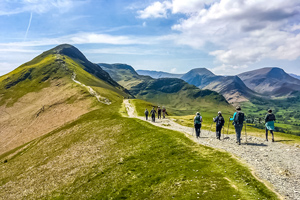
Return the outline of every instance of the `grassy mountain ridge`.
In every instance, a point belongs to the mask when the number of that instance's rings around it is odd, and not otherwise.
[[[110,105],[98,104],[97,109],[82,116],[76,120],[37,139],[21,147],[0,156],[1,161],[7,160],[7,163],[0,162],[0,196],[6,199],[63,199],[67,198],[80,199],[143,199],[147,198],[160,199],[192,199],[198,197],[202,199],[222,198],[231,199],[239,198],[244,199],[260,198],[277,199],[276,195],[260,182],[256,180],[248,169],[227,153],[217,151],[207,147],[201,146],[191,141],[179,132],[157,128],[148,123],[136,119],[124,118],[117,112],[121,106],[122,98],[115,93],[109,98],[116,103]]]
[[[0,117],[0,134],[1,138],[0,145],[0,154],[27,142],[61,126],[70,121],[74,120],[83,114],[95,109],[96,98],[90,94],[89,89],[82,86],[76,83],[71,79],[76,73],[76,79],[82,83],[93,88],[103,97],[109,99],[112,93],[116,93],[120,96],[125,97],[131,96],[124,88],[115,82],[111,83],[109,75],[100,68],[96,65],[92,66],[96,68],[94,74],[87,72],[84,65],[88,61],[79,62],[80,58],[74,59],[64,54],[59,53],[65,45],[61,45],[40,55],[9,73],[0,77],[0,112],[3,113]],[[108,76],[107,81],[99,78],[99,73],[103,71],[104,77]],[[80,51],[75,49],[73,56]],[[66,48],[70,49],[69,44]]]

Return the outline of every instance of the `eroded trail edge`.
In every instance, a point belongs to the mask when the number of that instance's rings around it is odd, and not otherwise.
[[[253,171],[254,175],[265,182],[267,186],[278,194],[280,198],[285,199],[292,199],[290,200],[300,199],[300,150],[295,146],[286,145],[279,142],[267,142],[261,138],[250,136],[247,137],[247,144],[245,144],[245,137],[243,134],[242,145],[237,145],[235,142],[235,135],[228,135],[224,134],[224,140],[217,140],[214,132],[209,132],[205,130],[201,130],[200,139],[196,139],[195,136],[194,129],[190,127],[186,127],[178,124],[170,119],[156,119],[156,123],[148,119],[148,122],[156,126],[182,132],[190,139],[202,145],[224,150],[232,154],[242,162],[247,164]],[[139,117],[135,115],[135,110],[128,99],[124,100],[124,102],[129,117],[134,117],[146,121],[144,117]],[[272,183],[270,188],[268,183]]]

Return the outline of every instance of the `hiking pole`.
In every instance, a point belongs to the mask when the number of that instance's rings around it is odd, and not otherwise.
[[[225,135],[224,131],[225,133],[225,128],[223,127],[222,126],[223,132],[223,142],[224,140],[224,133]],[[222,131],[221,130],[221,132],[222,132]]]
[[[229,126],[230,122],[230,116],[229,119],[228,124],[227,135],[228,135]]]
[[[213,122],[214,123],[213,121],[210,127],[210,129],[208,134],[209,136],[212,126]]]
[[[246,145],[247,143],[247,134],[246,130],[247,122],[245,122],[245,131],[246,141]]]

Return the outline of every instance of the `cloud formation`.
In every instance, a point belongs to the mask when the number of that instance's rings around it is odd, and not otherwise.
[[[161,4],[167,4],[167,2],[172,6],[166,7],[162,7],[166,10],[160,10],[160,13],[167,13],[169,11],[174,14],[183,14],[187,17],[181,19],[178,23],[173,25],[172,30],[180,32],[174,39],[177,44],[188,45],[194,48],[202,48],[207,45],[214,46],[215,49],[208,53],[215,57],[218,63],[222,65],[233,66],[245,66],[259,61],[266,58],[294,60],[300,57],[300,2],[292,0],[273,0],[271,3],[266,1],[260,0],[255,1],[251,0],[203,0],[187,0],[183,1],[177,0],[165,1]],[[146,14],[144,18],[148,18]]]
[[[143,10],[138,11],[138,17],[143,19],[150,18],[167,18],[167,14],[168,10],[172,7],[172,5],[169,1],[165,1],[161,3],[162,2],[156,1],[158,2],[155,2]]]

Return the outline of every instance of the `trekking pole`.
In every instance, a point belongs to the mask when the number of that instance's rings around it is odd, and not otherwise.
[[[230,122],[230,116],[229,119],[228,124],[227,135],[228,135],[229,126]]]
[[[210,127],[210,129],[208,135],[210,134],[211,129],[214,122],[213,121]]]
[[[245,131],[246,141],[246,145],[247,143],[247,134],[246,130],[247,122],[245,122]]]
[[[225,128],[223,127],[222,126],[223,132],[223,142],[224,140],[224,133],[225,135],[224,131],[225,133]]]

